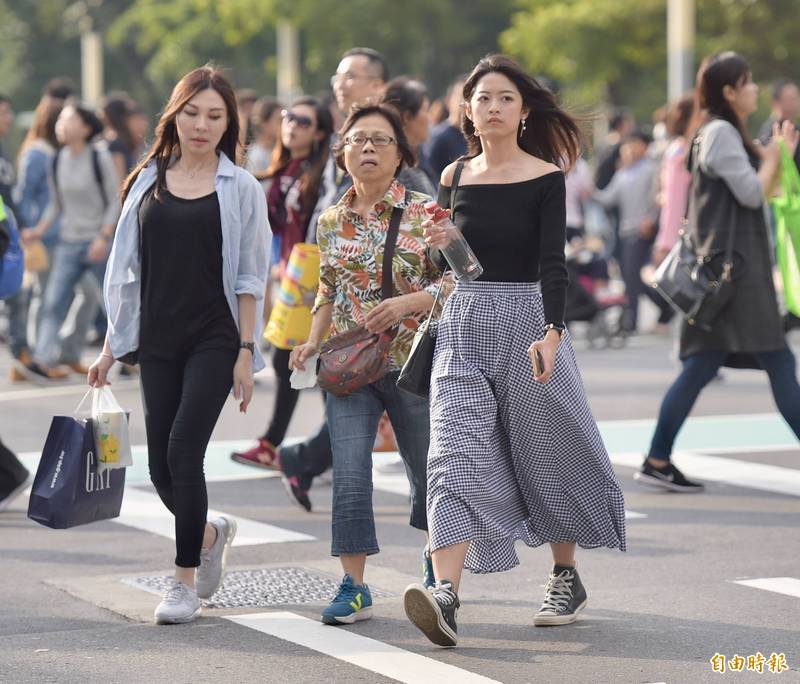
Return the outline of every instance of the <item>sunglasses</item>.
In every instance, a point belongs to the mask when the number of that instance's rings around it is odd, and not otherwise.
[[[309,116],[295,114],[288,110],[282,110],[282,118],[288,123],[295,122],[300,128],[310,128],[314,122]]]

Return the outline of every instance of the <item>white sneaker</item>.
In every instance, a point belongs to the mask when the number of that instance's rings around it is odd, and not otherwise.
[[[195,581],[197,596],[203,599],[208,599],[217,591],[224,577],[228,551],[236,534],[237,528],[235,519],[227,516],[221,516],[209,522],[217,531],[217,538],[210,548],[201,550],[201,563],[196,572],[196,577]]]
[[[156,624],[178,624],[191,622],[201,614],[201,604],[196,592],[184,583],[173,580],[172,584],[166,591],[162,600],[155,610],[154,617]]]

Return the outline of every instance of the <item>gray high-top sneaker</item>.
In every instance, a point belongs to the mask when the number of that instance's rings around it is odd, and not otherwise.
[[[178,624],[191,622],[201,614],[201,604],[196,592],[184,583],[174,580],[166,591],[162,600],[155,610],[154,617],[156,624]]]
[[[564,625],[574,622],[587,603],[587,594],[576,569],[570,566],[564,566],[556,564],[550,574],[543,603],[540,610],[534,617],[534,626]]]
[[[404,595],[404,606],[406,614],[412,623],[420,629],[430,641],[440,646],[447,647],[454,647],[457,643],[457,613],[460,606],[460,601],[449,580],[443,579],[428,587],[418,583],[411,584],[406,589]]]
[[[201,550],[201,563],[196,572],[195,584],[198,598],[208,599],[217,591],[224,577],[228,552],[236,534],[237,528],[235,519],[227,516],[221,516],[209,522],[217,530],[217,538],[210,548]]]

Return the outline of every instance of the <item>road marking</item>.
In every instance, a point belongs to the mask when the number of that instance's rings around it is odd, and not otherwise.
[[[31,389],[5,391],[0,393],[0,402],[6,402],[22,400],[74,395],[79,397],[86,393],[88,385],[84,384],[55,384],[50,386]],[[114,383],[114,389],[119,391],[126,390],[137,390],[139,385],[137,381],[133,380],[119,381]],[[68,406],[64,415],[68,415],[73,406]]]
[[[780,415],[776,413],[755,413],[753,414],[721,414],[691,417],[689,421],[693,423],[716,422],[715,421],[740,423],[743,419],[766,420],[772,420]],[[655,423],[654,418],[638,418],[634,419],[608,420],[597,421],[598,426],[626,427],[630,426]]]
[[[795,469],[696,453],[679,451],[673,453],[672,460],[689,478],[723,483],[741,487],[800,497],[800,469]],[[639,469],[643,456],[639,453],[611,453],[610,457],[613,464]]]
[[[324,625],[318,621],[309,619],[290,612],[266,612],[254,614],[223,616],[227,620],[283,640],[288,641],[406,684],[440,684],[447,681],[457,682],[461,684],[499,684],[497,681],[427,657],[419,655],[343,629]]]
[[[126,487],[119,517],[111,521],[117,523],[150,532],[174,540],[174,517],[164,506],[156,494],[133,487]],[[241,517],[235,516],[237,523],[237,534],[233,543],[234,547],[275,543],[310,541],[315,540],[313,536]],[[212,518],[224,513],[210,508],[207,515]]]
[[[736,580],[734,583],[749,587],[800,598],[800,579],[791,577],[776,577],[774,578],[763,578],[747,580]]]
[[[206,482],[220,482],[236,480],[245,480],[278,477],[281,473],[268,469],[263,469],[235,462],[230,459],[230,452],[245,450],[253,446],[253,440],[227,440],[210,442],[207,448],[204,463]],[[147,445],[132,445],[133,465],[127,469],[126,478],[126,484],[142,484],[150,482],[148,463]],[[40,452],[25,452],[17,455],[23,463],[32,472],[36,471],[41,454]],[[299,441],[298,437],[285,440],[286,445]]]

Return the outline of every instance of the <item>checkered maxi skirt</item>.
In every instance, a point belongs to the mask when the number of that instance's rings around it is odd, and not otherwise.
[[[431,438],[428,462],[428,490],[427,509],[431,550],[471,540],[464,566],[473,572],[485,573],[509,570],[520,563],[513,545],[518,538],[531,547],[554,542],[575,542],[583,548],[610,547],[625,551],[625,516],[623,496],[590,409],[568,333],[559,345],[553,376],[545,386],[535,382],[527,350],[532,341],[541,338],[545,321],[539,283],[459,282],[446,304],[438,328],[431,384]]]

